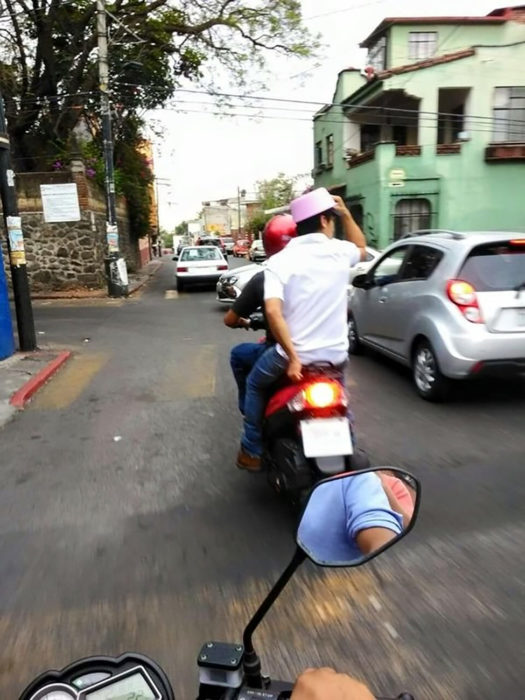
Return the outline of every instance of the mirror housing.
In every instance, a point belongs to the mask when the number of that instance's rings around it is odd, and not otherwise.
[[[363,289],[369,289],[374,286],[373,282],[366,272],[362,274],[356,275],[352,281],[352,286]]]
[[[343,474],[317,482],[312,490],[303,511],[297,531],[296,541],[299,548],[317,565],[328,567],[348,567],[361,565],[380,554],[404,537],[414,526],[419,508],[421,485],[411,474],[392,467],[377,467]]]
[[[178,255],[174,255],[172,258],[173,261],[178,261],[179,257]]]

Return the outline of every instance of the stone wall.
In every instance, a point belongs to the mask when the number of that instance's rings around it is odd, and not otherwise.
[[[105,286],[104,258],[106,254],[106,222],[104,193],[84,175],[82,164],[77,164],[73,171],[17,174],[16,178],[19,209],[22,219],[28,274],[32,290],[37,292],[65,290],[75,288],[101,288]],[[53,184],[76,182],[82,219],[76,222],[48,223],[44,221],[40,191],[40,184]],[[138,264],[138,246],[130,241],[129,224],[127,209],[124,200],[119,200],[117,210],[120,249],[127,262],[129,272],[135,271]],[[4,263],[8,264],[5,242],[2,238],[4,253]]]

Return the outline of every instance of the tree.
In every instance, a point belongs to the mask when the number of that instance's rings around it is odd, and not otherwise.
[[[275,178],[268,180],[262,180],[257,182],[257,195],[260,206],[263,211],[288,204],[294,196],[295,177],[288,177],[283,173],[279,173]]]
[[[247,221],[245,226],[245,230],[253,236],[258,237],[259,233],[263,230],[266,223],[271,217],[270,215],[266,215],[263,211],[258,211]]]
[[[122,138],[129,118],[135,118],[143,110],[163,105],[183,78],[204,83],[208,88],[218,87],[209,76],[223,75],[240,86],[248,84],[253,66],[261,69],[272,52],[291,56],[308,57],[316,50],[317,40],[302,25],[300,0],[121,0],[108,1],[108,25],[111,37],[110,52],[111,92],[114,112],[115,138],[117,142]],[[30,170],[42,166],[42,161],[65,148],[75,127],[83,118],[98,134],[99,112],[97,60],[96,3],[91,0],[6,0],[0,13],[0,87],[6,100],[8,123],[17,170]]]
[[[175,228],[175,234],[178,235],[182,236],[187,234],[188,232],[188,222],[186,221],[182,221],[182,222],[178,224]]]

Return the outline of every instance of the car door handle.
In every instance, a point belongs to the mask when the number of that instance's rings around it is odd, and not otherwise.
[[[379,303],[386,303],[387,299],[388,301],[388,296],[383,296],[378,299]]]

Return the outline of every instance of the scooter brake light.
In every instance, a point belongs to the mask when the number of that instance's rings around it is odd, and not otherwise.
[[[310,409],[327,409],[347,406],[347,400],[342,386],[339,382],[331,380],[318,381],[313,382],[305,387],[293,397],[288,404],[288,408],[293,412],[299,412]]]

